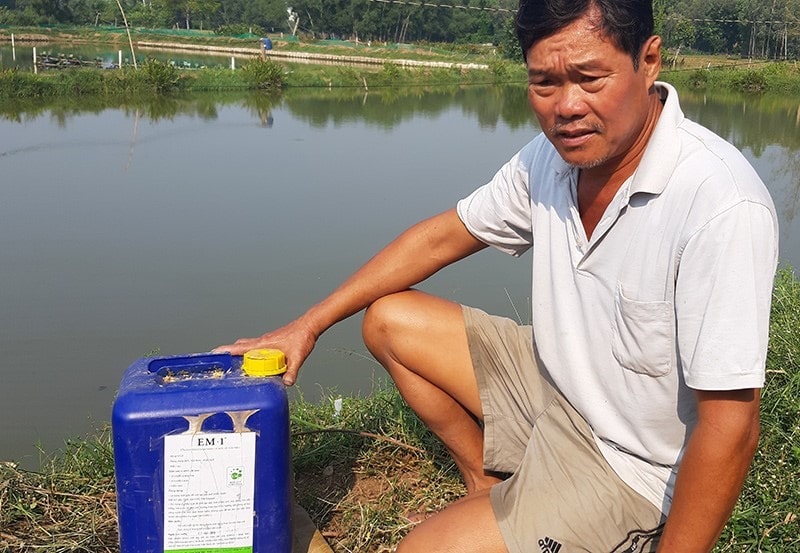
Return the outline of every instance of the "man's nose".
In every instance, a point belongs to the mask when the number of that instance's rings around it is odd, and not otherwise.
[[[588,108],[585,96],[585,92],[577,83],[567,83],[558,88],[555,108],[557,117],[561,119],[570,120],[586,115]]]

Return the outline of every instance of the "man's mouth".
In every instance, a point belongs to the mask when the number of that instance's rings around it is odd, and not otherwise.
[[[560,125],[555,125],[550,130],[550,136],[562,144],[567,147],[577,147],[582,145],[587,142],[590,138],[599,132],[599,128],[592,126],[571,127]]]

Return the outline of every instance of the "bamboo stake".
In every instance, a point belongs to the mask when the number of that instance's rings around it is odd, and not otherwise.
[[[137,63],[135,53],[128,24],[125,13],[119,0],[116,0],[116,2],[122,15],[126,30],[129,41],[130,48],[133,61],[134,68],[138,70]]]

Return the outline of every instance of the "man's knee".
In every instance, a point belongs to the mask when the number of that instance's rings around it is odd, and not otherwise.
[[[410,317],[413,317],[414,310],[412,306],[418,293],[412,290],[408,290],[379,298],[368,307],[363,318],[362,333],[365,344],[370,351],[380,360],[384,353],[391,351],[392,347],[392,339],[405,333],[411,328]]]

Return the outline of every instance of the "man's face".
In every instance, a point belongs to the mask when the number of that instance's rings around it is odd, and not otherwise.
[[[537,42],[526,52],[529,77],[528,95],[530,104],[544,132],[567,163],[585,169],[612,167],[624,161],[638,140],[646,140],[645,125],[650,107],[649,91],[657,75],[658,67],[653,67],[657,62],[648,57],[648,51],[655,47],[660,50],[660,42],[653,38],[645,45],[638,70],[634,70],[630,55],[621,50],[597,30],[593,10],[553,35]]]

